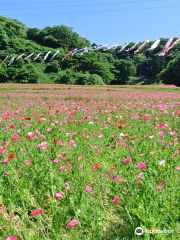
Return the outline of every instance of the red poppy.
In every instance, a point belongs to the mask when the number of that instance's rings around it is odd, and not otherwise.
[[[70,159],[67,159],[66,162],[70,162]]]
[[[31,118],[24,118],[26,119],[24,120],[31,121]]]
[[[9,159],[13,158],[14,156],[15,158],[15,154],[10,154],[8,158]]]

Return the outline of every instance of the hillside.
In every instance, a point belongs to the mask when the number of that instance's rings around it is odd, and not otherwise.
[[[31,83],[53,83],[76,84],[125,84],[139,82],[142,84],[151,84],[161,82],[168,84],[173,84],[180,86],[179,80],[180,64],[180,44],[171,50],[163,57],[159,57],[168,39],[162,38],[158,47],[152,52],[145,51],[155,42],[151,41],[139,54],[134,55],[134,51],[124,51],[118,54],[118,50],[123,46],[118,46],[115,50],[107,51],[89,52],[80,57],[77,55],[68,58],[64,61],[61,60],[68,52],[76,48],[78,49],[91,46],[91,44],[86,38],[80,37],[78,33],[74,32],[73,28],[63,25],[51,27],[47,27],[41,30],[34,28],[29,28],[18,21],[6,18],[0,16],[0,60],[1,62],[8,56],[7,62],[0,66],[0,82]],[[34,52],[33,57],[26,60],[21,59],[13,62],[12,66],[7,66],[12,57],[21,55],[24,52],[25,57]],[[48,65],[49,60],[58,49],[59,52],[55,59]],[[42,60],[48,51],[51,51],[46,61],[41,65]],[[34,56],[42,52],[37,60],[33,62]],[[135,43],[131,42],[128,47],[132,47]],[[172,42],[178,39],[175,37]],[[139,43],[138,47],[143,43]]]

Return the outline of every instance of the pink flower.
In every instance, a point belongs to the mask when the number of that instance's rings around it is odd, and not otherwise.
[[[142,157],[145,156],[145,153],[139,155]]]
[[[94,171],[96,171],[97,168],[100,168],[100,165],[98,164],[96,165],[94,165],[92,169]]]
[[[38,209],[36,210],[34,210],[31,214],[31,216],[41,215],[43,212],[42,210]]]
[[[5,173],[7,176],[10,172],[11,171],[6,171]]]
[[[146,164],[143,162],[142,162],[138,164],[138,168],[136,169],[143,169],[147,168]]]
[[[137,176],[140,178],[144,177],[144,173],[141,173]]]
[[[60,199],[64,197],[63,193],[61,192],[57,193],[56,192],[54,196],[57,198],[55,199]]]
[[[134,153],[135,151],[135,149],[130,149],[131,153]]]
[[[30,160],[26,160],[25,163],[25,165],[30,165],[32,161]]]
[[[52,128],[46,128],[46,132],[47,130],[48,132],[52,130]]]
[[[4,212],[3,208],[0,208],[0,213],[4,213]]]
[[[10,160],[11,159],[5,159],[1,162],[5,165],[7,165]]]
[[[102,150],[99,149],[95,152],[99,153],[102,153]]]
[[[66,166],[63,166],[58,169],[63,171],[65,171],[63,170],[67,171]]]
[[[126,180],[122,178],[123,179],[118,179],[116,180],[120,183],[121,182],[125,182]]]
[[[81,161],[83,159],[83,155],[79,156],[77,161]]]
[[[92,187],[88,186],[86,186],[86,190],[84,191],[92,191]]]
[[[111,171],[115,170],[114,169],[114,167],[112,167],[108,170]]]
[[[17,161],[18,161],[18,158],[15,158],[12,160]]]
[[[73,220],[67,224],[68,228],[73,229],[78,225],[79,221],[80,220]]]
[[[79,166],[80,168],[84,168],[82,167],[85,165],[81,164]]]
[[[164,186],[160,185],[155,188],[159,190],[162,189],[164,188],[162,187]]]
[[[125,164],[129,164],[131,161],[130,157],[127,157],[125,162],[123,163]]]
[[[7,218],[9,219],[14,218],[14,215],[8,215]]]
[[[116,205],[120,203],[120,199],[118,197],[114,197],[113,200],[113,204]]]
[[[115,135],[112,135],[111,138],[115,138]]]
[[[179,153],[179,150],[175,151],[175,153],[172,157],[172,158],[176,157]]]
[[[175,168],[178,170],[180,170],[180,167]]]
[[[7,240],[18,240],[16,237],[10,236],[7,238],[5,239]]]
[[[73,145],[75,142],[75,140],[70,140],[69,145]]]
[[[110,144],[105,144],[105,148],[106,147],[110,146]]]
[[[98,147],[98,145],[96,145],[95,144],[94,149],[97,149]]]

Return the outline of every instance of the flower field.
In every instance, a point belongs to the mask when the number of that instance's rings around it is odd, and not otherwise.
[[[1,158],[0,179],[0,240],[59,240],[63,239],[72,240],[92,240],[173,239],[180,239],[180,102],[180,90],[175,88],[162,86],[163,92],[159,88],[133,90],[129,88],[113,86],[109,89],[101,86],[94,87],[49,85],[1,85],[0,92],[0,154]],[[136,227],[141,227],[144,231],[141,236],[135,234]],[[161,232],[156,230],[167,230],[167,233]]]

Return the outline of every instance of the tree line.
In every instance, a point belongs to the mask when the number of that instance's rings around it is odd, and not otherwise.
[[[133,50],[128,52],[125,50],[118,54],[118,50],[123,46],[119,46],[114,50],[103,52],[103,50],[96,52],[89,52],[84,54],[80,57],[77,55],[68,58],[64,61],[61,60],[71,49],[89,47],[96,44],[92,44],[86,38],[80,37],[78,33],[74,32],[73,28],[63,25],[50,27],[46,27],[42,30],[35,28],[28,28],[21,22],[0,16],[0,61],[2,62],[5,57],[9,57],[5,64],[0,66],[0,82],[8,82],[10,81],[20,83],[37,83],[42,73],[51,76],[53,75],[55,83],[72,84],[96,84],[100,85],[105,84],[121,85],[126,84],[131,84],[140,81],[145,84],[161,82],[167,84],[174,84],[180,87],[180,44],[168,52],[163,58],[158,55],[163,49],[168,39],[162,38],[158,47],[151,52],[145,50],[155,42],[152,41],[139,53],[135,55]],[[13,56],[17,56],[23,53],[27,55],[33,53],[37,54],[42,51],[42,53],[35,63],[32,58],[26,60],[20,59],[16,61],[9,67],[8,62]],[[56,57],[49,65],[45,64],[40,64],[45,54],[51,50],[46,63],[58,49],[60,51]],[[131,42],[128,47],[132,47],[135,43]]]

